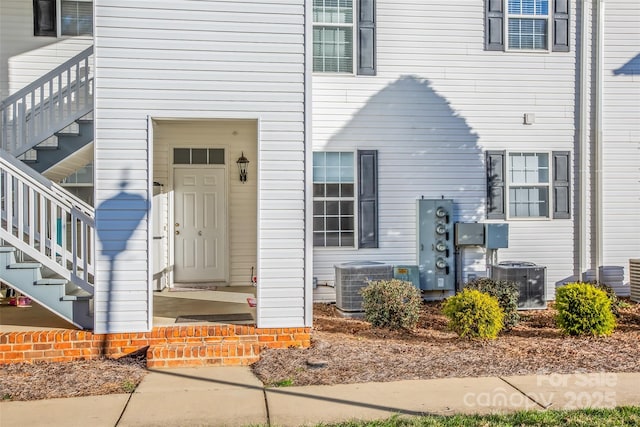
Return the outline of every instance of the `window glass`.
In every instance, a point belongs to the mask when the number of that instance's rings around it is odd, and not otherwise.
[[[314,174],[314,191],[313,214],[314,246],[329,246],[354,247],[355,238],[354,159],[353,153],[347,152],[315,152],[313,156]]]
[[[225,149],[188,148],[174,148],[174,164],[212,164],[225,165]]]
[[[76,36],[93,34],[93,2],[89,1],[77,1],[61,0],[61,35]]]
[[[511,49],[540,49],[544,50],[548,49],[548,28],[550,15],[549,10],[549,0],[508,0],[508,47]]]
[[[186,148],[175,148],[174,151],[174,164],[191,164],[190,149]]]
[[[313,70],[324,72],[344,72],[349,73],[353,72],[353,25],[354,21],[353,14],[353,0],[313,0],[313,18],[314,22],[313,37]]]
[[[549,155],[546,153],[509,153],[509,168],[508,172],[509,180],[509,215],[513,218],[543,218],[549,216]]]
[[[208,152],[209,156],[209,160],[208,163],[211,164],[225,164],[225,161],[224,156],[225,150],[223,149],[209,149]]]
[[[207,164],[208,160],[207,156],[208,154],[208,150],[206,149],[192,149],[191,152],[192,160],[192,164]]]

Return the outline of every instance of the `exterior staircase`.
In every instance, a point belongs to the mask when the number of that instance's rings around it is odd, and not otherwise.
[[[94,209],[46,177],[60,180],[92,160],[93,124],[93,82],[92,63],[93,47],[90,47],[0,103],[0,281],[30,298],[71,323],[83,329],[93,329],[94,258],[95,240]],[[81,157],[80,162],[73,157]]]
[[[0,279],[9,286],[39,303],[69,322],[83,329],[93,329],[92,294],[75,285],[70,281],[57,277],[53,271],[44,268],[42,264],[34,261],[16,262],[16,248],[9,246],[0,246]]]

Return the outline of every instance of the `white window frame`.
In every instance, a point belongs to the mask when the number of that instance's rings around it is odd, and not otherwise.
[[[320,201],[351,201],[353,204],[353,245],[343,245],[340,241],[340,244],[335,246],[329,246],[325,245],[319,246],[315,246],[315,228],[312,223],[313,245],[313,249],[326,250],[353,250],[358,249],[358,226],[359,222],[358,213],[358,197],[357,152],[348,150],[330,151],[319,150],[317,151],[313,151],[313,156],[317,153],[349,153],[353,155],[352,163],[353,179],[353,197],[316,197],[314,192],[313,195],[313,202]],[[317,217],[313,211],[312,213],[313,223]],[[339,212],[338,217],[338,221],[340,221],[341,216]],[[312,185],[316,184],[315,178]],[[326,213],[322,217],[326,219]],[[326,223],[324,232],[326,234]],[[327,183],[326,178],[324,183]]]
[[[548,151],[521,150],[523,151],[505,151],[505,172],[506,176],[505,182],[506,186],[505,191],[505,215],[507,220],[526,221],[548,221],[553,219],[553,214],[554,210],[553,205],[553,153]],[[511,216],[511,191],[512,187],[527,188],[545,188],[547,193],[547,215],[534,217],[532,216]],[[512,182],[511,155],[520,155],[533,154],[537,156],[546,155],[548,164],[547,183],[528,183]]]
[[[547,15],[513,14],[509,13],[509,0],[504,0],[504,13],[505,15],[503,33],[505,35],[504,40],[504,48],[506,52],[547,53],[552,52],[553,38],[552,32],[553,28],[553,17],[554,13],[552,0],[547,0],[548,4]],[[546,21],[546,48],[542,49],[538,48],[526,49],[514,48],[510,47],[510,41],[509,23],[511,19],[538,20],[542,20]]]
[[[352,49],[351,50],[351,71],[333,71],[317,70],[313,69],[313,65],[314,57],[312,52],[312,65],[313,73],[326,74],[354,75],[356,73],[357,51],[357,37],[356,30],[358,13],[356,0],[352,0],[352,23],[339,23],[321,22],[313,21],[312,35],[314,34],[316,28],[351,28]],[[315,38],[311,42],[315,44]],[[313,8],[313,1],[312,3],[312,10]]]

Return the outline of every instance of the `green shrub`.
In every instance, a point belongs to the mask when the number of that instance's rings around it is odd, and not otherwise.
[[[611,302],[606,292],[591,284],[585,283],[570,283],[557,289],[555,307],[557,311],[556,320],[559,327],[563,332],[569,335],[582,335],[587,334],[597,336],[606,336],[612,333],[616,324],[615,317],[611,309]]]
[[[503,327],[503,323],[504,313],[499,304],[497,299],[486,293],[473,289],[464,289],[463,291],[445,301],[443,308],[443,313],[449,320],[449,327],[461,337],[479,338],[486,339],[495,339]]]
[[[626,302],[618,298],[616,294],[614,289],[610,286],[606,284],[602,283],[593,282],[592,284],[597,288],[602,290],[605,292],[611,303],[611,310],[615,317],[620,317],[619,309],[626,307]]]
[[[488,294],[497,299],[500,306],[504,313],[503,326],[505,330],[511,330],[519,321],[520,317],[517,311],[518,307],[519,289],[517,283],[512,281],[496,280],[488,278],[479,278],[466,283],[465,288],[470,289],[474,289]]]
[[[379,281],[372,281],[360,291],[363,298],[364,319],[376,327],[386,327],[394,329],[413,329],[416,327],[421,309],[422,299],[420,291],[414,287],[411,283],[402,281],[395,279],[388,281],[383,280]]]

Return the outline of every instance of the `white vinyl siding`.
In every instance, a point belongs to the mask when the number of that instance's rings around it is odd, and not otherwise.
[[[145,179],[146,171],[152,167],[147,161],[147,119],[187,119],[254,120],[258,128],[256,155],[251,159],[249,181],[257,185],[257,247],[246,247],[246,253],[253,251],[258,261],[258,327],[300,327],[311,321],[305,317],[304,280],[304,66],[304,2],[300,0],[269,1],[258,3],[244,0],[216,1],[163,0],[152,3],[140,0],[95,0],[96,74],[96,204],[113,197],[119,190],[119,183],[124,175],[133,180],[132,191],[143,193],[149,184]],[[128,309],[115,307],[116,320],[108,329],[112,331],[149,329],[151,325],[139,318],[134,322],[120,321]],[[136,270],[127,282],[129,290],[148,290],[147,272]],[[146,256],[146,242],[131,241],[126,254]],[[133,313],[148,313],[150,298],[135,300]],[[105,265],[98,269],[98,283],[104,284],[109,278]],[[247,257],[237,269],[249,279],[247,267],[254,258]],[[147,224],[142,222],[133,234],[145,240]],[[97,325],[105,329],[105,314],[97,312]],[[127,263],[118,263],[115,275],[124,275]],[[97,299],[105,299],[104,289],[98,291]],[[290,294],[290,298],[282,298],[282,292]],[[230,145],[234,135],[228,134]],[[98,252],[99,261],[105,257]]]
[[[604,28],[603,99],[602,136],[602,166],[603,258],[602,263],[606,266],[623,266],[625,271],[625,283],[629,283],[629,258],[640,258],[640,59],[639,55],[640,51],[640,2],[633,0],[617,0],[606,2]]]
[[[313,77],[313,151],[347,151],[359,149],[378,149],[379,249],[317,248],[314,252],[314,274],[320,283],[334,281],[334,264],[352,261],[377,261],[393,264],[413,264],[417,263],[416,200],[422,197],[454,199],[455,210],[452,221],[485,221],[486,178],[484,156],[485,150],[505,150],[520,152],[572,151],[574,147],[575,52],[558,55],[539,55],[522,52],[491,52],[484,49],[484,2],[473,0],[457,1],[377,0],[376,5],[377,57],[376,76],[358,77],[315,73]],[[552,297],[556,282],[572,275],[574,229],[571,221],[538,221],[518,220],[510,223],[510,248],[499,250],[499,259],[531,261],[548,267],[548,292]],[[479,249],[469,248],[464,255],[464,274],[486,275],[485,253]],[[535,124],[528,126],[523,124],[524,113],[535,113]],[[575,42],[575,24],[572,20],[571,41]],[[570,16],[575,16],[574,1]]]

